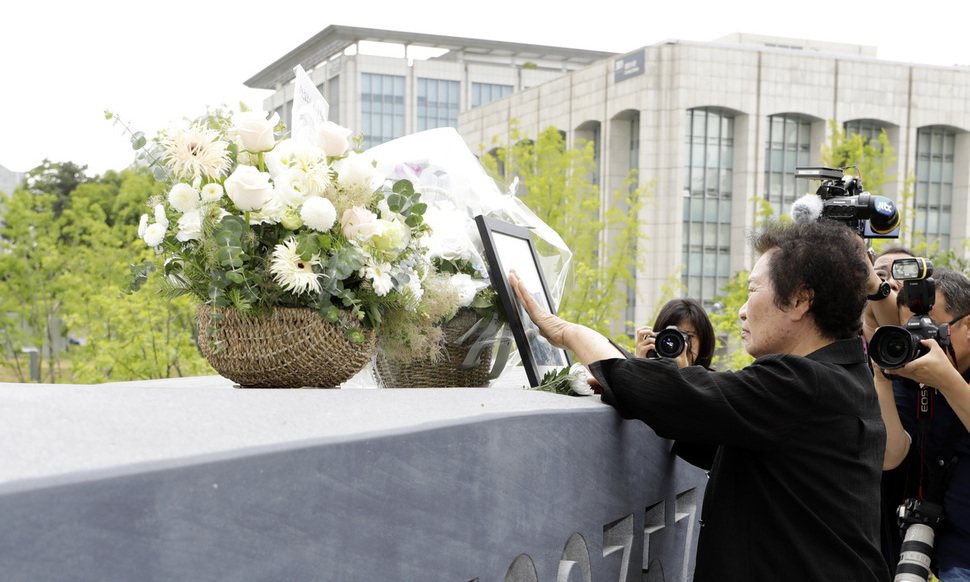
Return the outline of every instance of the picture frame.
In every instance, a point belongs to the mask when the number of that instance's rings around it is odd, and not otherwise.
[[[508,272],[513,269],[541,306],[555,314],[556,309],[540,264],[540,258],[528,229],[496,219],[480,215],[475,217],[483,245],[491,283],[499,298],[531,386],[538,387],[545,372],[571,366],[571,361],[566,350],[552,346],[540,333],[538,329],[528,316],[508,282]]]

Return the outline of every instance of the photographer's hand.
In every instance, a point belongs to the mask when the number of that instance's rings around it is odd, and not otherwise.
[[[891,381],[873,362],[874,381],[883,421],[886,427],[887,438],[884,457],[883,470],[889,470],[898,466],[905,458],[911,445],[911,438],[902,425],[896,405]]]
[[[958,370],[954,367],[949,358],[935,340],[921,340],[922,344],[930,349],[929,353],[912,361],[905,366],[892,372],[938,389],[943,395],[966,429],[970,432],[970,388]]]
[[[892,373],[944,391],[950,386],[961,385],[965,387],[966,383],[954,366],[947,355],[935,340],[923,339],[920,343],[930,351],[926,354],[913,360],[903,367],[889,371]]]
[[[624,354],[612,345],[608,339],[590,328],[569,322],[551,313],[536,302],[528,289],[513,270],[508,277],[509,284],[523,306],[532,322],[538,327],[540,331],[553,345],[570,350],[580,362],[587,366],[596,361],[614,358],[625,358]]]
[[[636,329],[636,336],[637,340],[635,348],[635,356],[639,358],[645,358],[650,351],[655,349],[655,335],[649,325]]]

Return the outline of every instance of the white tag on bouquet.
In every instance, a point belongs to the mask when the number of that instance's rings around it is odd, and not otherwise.
[[[294,69],[295,81],[293,105],[291,115],[291,138],[319,146],[318,130],[328,119],[329,105],[301,65],[297,65]]]

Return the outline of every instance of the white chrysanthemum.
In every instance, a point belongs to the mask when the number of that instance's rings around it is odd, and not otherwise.
[[[147,226],[144,232],[143,239],[147,245],[154,248],[158,246],[163,242],[166,232],[166,227],[157,222]]]
[[[154,208],[155,223],[161,224],[163,229],[168,229],[169,222],[165,210],[164,206],[161,204],[157,204]]]
[[[568,374],[568,380],[569,386],[573,393],[580,396],[587,396],[595,394],[587,381],[589,375],[584,365],[576,361],[570,368]]]
[[[307,226],[320,232],[327,232],[333,227],[336,221],[336,210],[333,204],[328,199],[320,197],[311,197],[304,202],[300,210],[300,217]]]
[[[451,285],[458,291],[459,299],[459,305],[462,307],[468,307],[472,302],[479,289],[484,286],[484,282],[476,282],[470,275],[462,273],[451,275],[450,280]]]
[[[197,208],[200,201],[200,196],[197,190],[188,184],[179,182],[173,186],[168,195],[168,200],[171,206],[180,212],[185,213]]]
[[[393,281],[391,275],[391,265],[387,263],[377,263],[365,268],[364,276],[372,281],[374,291],[379,296],[386,296],[393,288]]]
[[[319,255],[314,255],[309,261],[305,261],[296,251],[297,243],[293,237],[278,245],[274,249],[270,269],[274,280],[282,289],[297,294],[313,292],[318,294],[321,288],[318,276],[311,267],[320,264]]]
[[[227,173],[230,164],[229,143],[221,138],[218,132],[199,124],[195,124],[186,129],[178,132],[163,141],[167,163],[177,177],[183,179],[190,179],[202,176],[217,179]]]
[[[222,185],[218,183],[209,183],[202,187],[201,192],[201,200],[205,203],[215,202],[221,199],[224,194],[224,189]]]

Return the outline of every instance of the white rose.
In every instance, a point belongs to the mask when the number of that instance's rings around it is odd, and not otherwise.
[[[267,119],[265,113],[253,111],[237,113],[234,122],[234,129],[240,140],[244,149],[250,152],[264,152],[272,149],[275,141],[274,136],[274,129],[279,120],[279,116],[275,112]]]
[[[185,213],[177,222],[179,229],[176,235],[177,240],[184,242],[191,240],[197,240],[201,237],[202,229],[202,220],[199,210],[193,210]]]
[[[320,232],[325,232],[330,230],[334,225],[336,221],[336,209],[330,200],[320,197],[311,197],[304,202],[300,211],[300,217],[307,226]]]
[[[168,200],[171,206],[180,212],[185,213],[197,208],[200,201],[200,196],[198,191],[187,183],[178,183],[173,186],[168,195]]]
[[[270,175],[265,172],[261,172],[253,166],[238,166],[225,182],[225,188],[228,195],[233,202],[241,211],[252,211],[261,208],[270,198],[273,192],[273,187],[270,181]]]
[[[224,190],[221,184],[215,183],[209,183],[202,187],[201,192],[201,198],[204,203],[209,203],[218,201],[224,195]]]
[[[367,209],[360,207],[354,207],[345,211],[341,218],[341,227],[344,234],[349,240],[356,240],[362,242],[370,239],[381,234],[381,225],[378,221],[377,215]]]
[[[459,307],[467,307],[472,303],[480,285],[473,280],[470,275],[462,273],[455,274],[450,277],[450,284],[458,290],[459,298]]]
[[[405,223],[398,219],[387,220],[378,218],[377,222],[379,234],[373,238],[373,244],[381,250],[396,254],[404,250],[410,241],[410,230]]]
[[[143,239],[147,245],[154,248],[158,246],[163,242],[166,232],[166,227],[157,222],[146,227],[143,237]]]
[[[381,180],[381,175],[374,166],[371,159],[361,155],[352,154],[347,157],[334,163],[334,168],[337,172],[339,185],[345,189],[353,189],[358,187],[370,190],[374,190]]]
[[[343,155],[350,147],[349,137],[352,131],[337,124],[327,120],[318,130],[319,142],[326,155],[330,157],[335,157]]]

